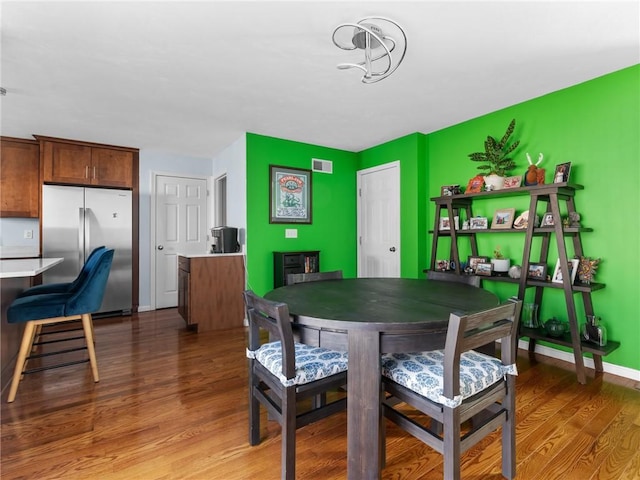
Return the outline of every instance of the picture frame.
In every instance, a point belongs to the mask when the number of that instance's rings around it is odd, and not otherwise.
[[[507,209],[499,209],[495,211],[492,223],[491,225],[491,229],[509,229],[512,227],[514,220],[515,208],[509,208]]]
[[[446,230],[444,231],[450,230],[451,224],[449,217],[441,217],[440,220],[439,226],[439,230]],[[459,228],[459,217],[455,215],[454,219],[454,223],[455,227],[454,227],[457,231]]]
[[[481,263],[488,263],[489,261],[488,257],[484,256],[468,256],[468,260],[467,264],[469,268],[471,268],[475,273],[477,265]]]
[[[554,226],[555,224],[553,216],[554,215],[550,212],[546,212],[543,216],[540,225],[540,227],[547,227]]]
[[[521,186],[522,179],[522,175],[520,175],[516,176],[506,177],[504,180],[504,184],[503,188],[506,189],[513,188],[517,188]]]
[[[492,276],[493,270],[493,264],[489,262],[480,262],[482,263],[477,263],[475,271],[475,274],[479,276]]]
[[[269,200],[270,208],[270,218],[269,223],[312,224],[312,171],[308,169],[303,169],[274,165],[270,165],[270,196]]]
[[[460,194],[460,187],[459,183],[454,185],[447,185],[441,186],[441,190],[440,192],[441,196],[451,196]]]
[[[556,165],[555,170],[553,183],[567,183],[569,179],[570,170],[571,166],[571,162],[567,162],[560,164]]]
[[[472,229],[487,229],[488,227],[488,219],[485,217],[473,217],[470,219],[469,228]]]
[[[470,193],[477,193],[481,192],[484,185],[484,178],[482,175],[478,175],[469,180],[466,188],[465,193],[469,194]]]
[[[527,278],[532,280],[545,281],[547,272],[547,265],[544,263],[530,263],[529,268],[527,274]]]
[[[575,280],[580,260],[576,258],[572,259],[568,259],[568,264],[570,271],[570,284],[573,285]],[[563,278],[560,265],[560,260],[558,257],[552,278],[552,283],[563,283]]]

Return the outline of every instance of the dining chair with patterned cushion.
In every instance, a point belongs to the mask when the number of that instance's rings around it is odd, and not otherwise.
[[[510,300],[497,307],[466,315],[450,314],[444,350],[408,353],[384,354],[382,358],[382,377],[384,388],[389,395],[383,402],[384,415],[390,420],[443,455],[445,480],[458,480],[460,476],[460,455],[498,428],[502,429],[502,475],[509,480],[515,477],[515,389],[517,334],[521,301]],[[501,338],[500,359],[473,350],[478,346]],[[436,434],[425,422],[419,422],[413,413],[423,414],[443,424],[443,435]],[[461,424],[475,415],[481,422],[474,421],[470,429],[461,435]]]
[[[247,356],[249,360],[249,441],[252,446],[261,442],[260,425],[260,405],[265,407],[271,419],[277,420],[281,427],[282,444],[281,477],[287,480],[295,480],[295,441],[296,429],[346,409],[346,397],[344,393],[329,403],[318,406],[311,402],[300,402],[347,383],[347,352],[309,346],[294,342],[287,304],[267,300],[248,290],[244,294],[249,330]],[[266,335],[261,334],[266,331],[271,338],[265,343]]]

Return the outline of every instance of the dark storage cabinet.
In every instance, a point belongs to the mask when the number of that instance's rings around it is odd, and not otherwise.
[[[273,252],[274,258],[274,288],[278,288],[287,284],[287,275],[295,273],[308,273],[319,272],[319,261],[320,251],[297,251],[295,252]]]

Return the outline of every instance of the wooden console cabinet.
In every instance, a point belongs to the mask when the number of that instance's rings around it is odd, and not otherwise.
[[[281,252],[273,251],[274,265],[274,288],[276,288],[287,285],[287,275],[297,273],[312,273],[320,271],[320,265],[319,261],[320,251],[307,251]]]
[[[199,332],[240,327],[244,325],[244,308],[242,293],[245,288],[244,267],[244,256],[235,254],[220,254],[216,255],[192,256],[178,256],[178,311],[185,320],[188,326],[195,329]]]

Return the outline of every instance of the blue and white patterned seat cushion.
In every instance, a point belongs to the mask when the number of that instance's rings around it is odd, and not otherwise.
[[[505,366],[496,358],[471,350],[462,354],[460,361],[460,395],[452,399],[443,396],[443,370],[444,350],[439,350],[423,352],[383,354],[382,359],[382,374],[399,384],[406,387],[436,403],[454,408],[460,405],[464,399],[468,398],[492,385],[508,374],[517,375],[516,365]]]
[[[279,379],[282,384],[286,386],[299,385],[307,383],[346,371],[348,367],[348,356],[347,352],[338,351],[295,343],[295,361],[296,369],[294,378],[288,380],[282,373],[282,354],[281,343],[279,341],[264,344],[256,351],[247,350],[247,357],[256,359],[260,363]]]

